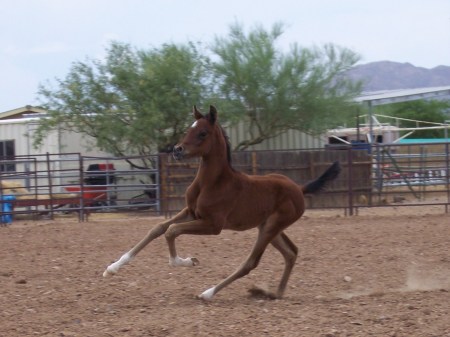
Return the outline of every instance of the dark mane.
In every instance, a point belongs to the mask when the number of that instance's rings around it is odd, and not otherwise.
[[[222,126],[220,126],[221,131],[223,136],[224,137],[227,149],[227,160],[231,167],[231,161],[232,163],[231,156],[231,146],[229,138],[226,132]]]

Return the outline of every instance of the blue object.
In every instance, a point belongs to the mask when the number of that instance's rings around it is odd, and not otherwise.
[[[12,209],[13,211],[13,206],[11,202],[5,202],[8,201],[13,201],[16,199],[15,196],[11,195],[5,195],[1,197],[2,202],[1,204],[2,212],[1,219],[1,223],[11,224],[13,220]]]
[[[413,138],[406,138],[399,140],[398,144],[417,144],[436,143],[448,143],[450,140],[449,138],[423,138],[419,139]]]
[[[369,153],[371,153],[371,144],[369,143],[354,141],[351,142],[352,149],[357,150],[365,150]]]

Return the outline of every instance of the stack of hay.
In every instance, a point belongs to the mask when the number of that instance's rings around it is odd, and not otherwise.
[[[23,200],[38,199],[43,200],[50,199],[50,195],[46,194],[36,194],[31,192],[24,187],[21,183],[17,181],[1,180],[0,183],[1,187],[0,192],[1,195],[13,195],[18,200]],[[54,193],[52,196],[53,199],[71,198],[79,196],[78,194],[72,193]]]

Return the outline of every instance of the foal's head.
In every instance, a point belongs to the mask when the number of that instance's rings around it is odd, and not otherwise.
[[[203,157],[212,154],[213,148],[217,155],[226,155],[229,160],[229,145],[223,130],[217,122],[217,111],[215,107],[211,106],[208,114],[204,115],[194,106],[193,113],[195,120],[181,141],[181,142],[174,146],[173,154],[174,158],[178,160],[183,158],[198,157]],[[226,154],[221,151],[223,150],[227,151]]]

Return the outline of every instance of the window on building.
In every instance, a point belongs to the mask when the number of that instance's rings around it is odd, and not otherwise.
[[[15,167],[15,163],[11,162],[8,162],[15,159],[15,144],[14,140],[0,140],[0,172],[14,172],[16,168]]]
[[[348,141],[348,137],[344,136],[340,136],[339,138],[331,137],[328,138],[328,143],[331,144],[345,144],[345,142],[344,141]],[[341,140],[345,140],[343,141]]]

